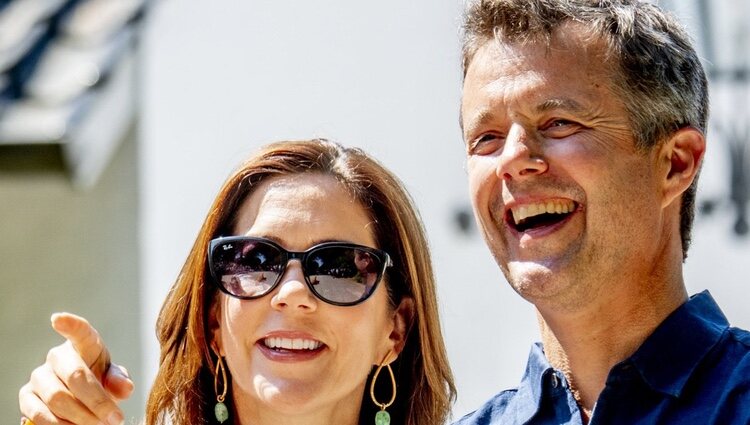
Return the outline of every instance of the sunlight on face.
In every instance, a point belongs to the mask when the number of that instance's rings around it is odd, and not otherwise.
[[[648,266],[638,267],[642,258],[656,257],[659,251],[658,236],[662,230],[660,188],[653,156],[636,151],[627,112],[622,103],[612,90],[612,77],[602,58],[598,45],[582,38],[573,24],[559,29],[551,43],[507,44],[489,42],[478,51],[468,68],[464,83],[462,112],[470,190],[477,220],[497,262],[516,291],[539,306],[547,301],[572,308],[606,291],[600,277],[629,263],[628,271],[646,275]]]
[[[299,261],[294,260],[289,263],[280,283],[270,294],[254,300],[242,300],[222,295],[220,299],[220,331],[217,338],[231,373],[234,404],[242,419],[281,416],[309,415],[334,418],[354,416],[359,409],[366,378],[373,365],[381,362],[393,346],[389,337],[393,329],[393,313],[390,307],[386,288],[382,282],[371,297],[361,304],[345,307],[331,305],[315,297],[306,285]],[[302,251],[323,241],[344,241],[377,248],[371,229],[372,223],[368,213],[334,178],[320,174],[304,174],[271,178],[263,182],[241,206],[237,213],[235,234],[267,238],[275,241],[287,250]]]

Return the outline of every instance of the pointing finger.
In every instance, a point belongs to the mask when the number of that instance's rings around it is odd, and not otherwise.
[[[110,365],[110,356],[108,351],[95,328],[89,324],[87,320],[79,316],[69,313],[54,313],[51,318],[51,322],[53,329],[68,340],[75,350],[81,357],[83,361],[91,370],[100,382],[104,379],[106,373]]]

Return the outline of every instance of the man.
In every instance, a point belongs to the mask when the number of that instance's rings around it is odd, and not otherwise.
[[[511,424],[642,423],[707,424],[750,423],[750,333],[730,327],[707,291],[688,299],[681,269],[689,246],[697,178],[704,152],[708,104],[705,74],[681,25],[651,4],[625,0],[479,0],[467,8],[463,49],[464,87],[461,111],[471,195],[476,218],[495,259],[513,288],[537,309],[543,343],[533,346],[520,387],[500,393],[478,410],[459,420],[459,424]]]

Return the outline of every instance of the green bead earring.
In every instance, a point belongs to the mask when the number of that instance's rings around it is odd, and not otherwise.
[[[214,408],[215,419],[221,424],[225,422],[229,417],[229,410],[224,402],[227,391],[227,379],[225,367],[221,356],[217,354],[217,360],[214,379],[214,387],[217,398],[217,402]],[[223,389],[221,394],[219,394],[219,376],[221,376]]]
[[[396,380],[390,364],[385,364],[385,361],[379,365],[372,379],[370,390],[371,398],[374,404],[381,409],[375,414],[375,425],[390,425],[391,420],[390,415],[385,409],[392,405],[396,398]],[[392,386],[392,398],[386,403],[381,403],[376,399],[375,392],[375,384],[379,375],[379,374],[383,367],[387,368],[390,375]]]

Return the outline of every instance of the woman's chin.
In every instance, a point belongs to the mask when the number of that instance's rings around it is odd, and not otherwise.
[[[254,381],[256,394],[262,404],[266,404],[275,410],[283,411],[290,410],[291,412],[298,413],[309,410],[314,410],[322,404],[321,395],[325,394],[319,385],[313,384],[303,381],[278,378],[276,379],[268,379],[264,377],[257,377]]]
[[[235,393],[235,401],[237,409],[241,411],[245,407],[258,411],[263,410],[288,417],[325,414],[325,412],[341,410],[342,404],[337,402],[330,389],[321,388],[319,379],[316,383],[302,382],[298,380],[280,379],[270,379],[257,375],[254,380],[254,394],[243,395]],[[359,407],[361,401],[355,401],[353,394],[349,394],[341,399],[343,406],[354,406]]]

